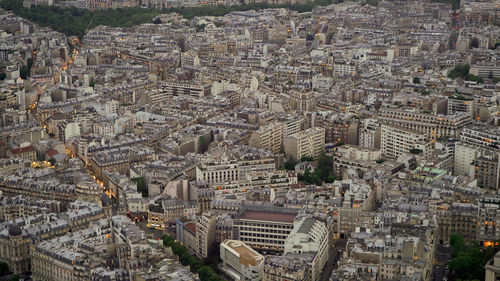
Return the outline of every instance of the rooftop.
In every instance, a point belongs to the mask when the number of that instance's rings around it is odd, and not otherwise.
[[[240,263],[246,266],[250,265],[252,266],[256,266],[261,263],[264,259],[264,257],[248,246],[242,242],[240,241],[232,240],[228,240],[225,244],[239,255],[239,259]]]
[[[243,215],[242,216],[243,219],[251,220],[266,221],[276,222],[289,223],[293,223],[296,216],[295,214],[289,214],[274,212],[270,212],[250,211],[244,211]]]

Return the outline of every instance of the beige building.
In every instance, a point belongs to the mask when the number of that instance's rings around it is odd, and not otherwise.
[[[499,252],[495,254],[495,256],[489,261],[488,261],[485,267],[486,272],[485,275],[485,281],[496,281],[500,279],[500,252]]]
[[[459,113],[452,115],[438,115],[427,113],[421,113],[412,109],[403,109],[381,108],[379,118],[384,123],[402,127],[409,130],[425,133],[433,140],[440,137],[457,137],[461,128],[471,123],[472,121],[470,113]]]
[[[289,108],[292,110],[311,111],[315,110],[316,106],[316,99],[314,96],[313,92],[302,92],[294,91],[290,94],[289,103]]]
[[[322,271],[325,264],[328,259],[329,245],[329,235],[328,230],[324,222],[321,221],[314,218],[302,218],[300,221],[296,222],[292,231],[286,240],[284,246],[284,255],[293,254],[291,255],[300,254],[298,255],[308,254],[312,255],[312,259],[310,262],[311,274],[312,280],[319,280]]]
[[[234,220],[233,225],[233,239],[242,241],[255,249],[276,252],[282,252],[284,249],[284,244],[286,239],[293,228],[293,224],[296,214],[296,210],[282,209],[277,209],[267,210],[263,209],[259,211],[255,210],[244,210],[241,214],[239,218]]]
[[[391,126],[387,125],[382,125],[381,132],[381,148],[382,154],[388,157],[393,158],[410,154],[413,150],[420,150],[423,156],[426,157],[430,156],[432,146],[427,134],[421,132],[409,130],[402,127]]]
[[[454,166],[454,175],[464,175],[468,176],[472,178],[474,177],[474,168],[473,161],[481,154],[478,148],[466,143],[460,142],[455,143]]]
[[[299,132],[290,136],[285,139],[285,154],[287,158],[296,161],[300,161],[302,157],[306,156],[315,158],[320,156],[324,150],[325,142],[325,128],[311,128],[304,131]]]
[[[280,123],[276,123],[263,127],[261,127],[250,136],[249,145],[253,147],[258,148],[269,150],[276,154],[281,153],[283,148],[283,125]]]
[[[235,240],[226,240],[220,244],[220,257],[223,262],[223,268],[228,275],[235,275],[236,280],[244,281],[248,280],[253,281],[257,281],[262,280],[264,265],[264,256],[263,256],[241,241]]]
[[[197,218],[196,227],[196,240],[197,244],[196,251],[197,249],[196,256],[200,259],[204,259],[208,257],[211,251],[211,246],[215,243],[215,239],[216,215],[210,212],[204,212],[201,216]]]
[[[30,240],[28,236],[24,235],[21,229],[17,224],[12,224],[8,230],[3,230],[7,233],[0,234],[0,261],[7,263],[9,266],[9,270],[15,273],[21,273],[26,271],[30,271]]]

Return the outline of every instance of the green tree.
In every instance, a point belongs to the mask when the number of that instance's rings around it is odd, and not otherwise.
[[[306,168],[303,176],[303,181],[307,184],[313,183],[312,182],[310,170],[309,168]]]
[[[190,260],[191,256],[188,252],[185,252],[180,255],[180,262],[184,265],[188,265]]]
[[[19,281],[20,280],[20,276],[17,274],[15,274],[11,276],[10,281]]]
[[[292,160],[285,162],[285,165],[284,166],[286,170],[293,171],[295,170],[295,167],[297,164],[298,163]]]
[[[4,262],[0,262],[0,276],[2,276],[8,273],[9,272],[9,268],[7,263]]]
[[[484,280],[484,266],[495,254],[500,249],[496,243],[489,247],[479,247],[477,242],[469,244],[465,242],[464,238],[458,234],[452,234],[450,237],[450,245],[452,249],[452,259],[450,263],[450,269],[452,274],[456,279],[469,280],[477,279],[480,280]]]
[[[316,185],[321,186],[323,182],[320,175],[320,171],[319,169],[315,171],[314,171],[311,177],[311,182],[315,184]]]
[[[470,66],[469,64],[458,64],[451,70],[448,76],[450,78],[454,79],[458,77],[464,78],[469,74]]]
[[[144,177],[140,176],[142,177],[134,178],[132,178],[131,181],[136,183],[137,185],[137,191],[142,193],[142,195],[144,198],[148,197],[148,190]]]
[[[25,65],[23,65],[20,69],[20,76],[22,79],[26,79],[29,75],[29,70],[27,66]]]
[[[320,175],[321,180],[327,182],[328,180],[329,175],[333,172],[333,158],[329,156],[322,152],[318,158],[318,168]]]
[[[326,181],[327,183],[331,183],[335,182],[336,179],[335,178],[333,171],[331,171],[328,176],[327,180]]]
[[[484,79],[481,77],[470,74],[468,74],[467,76],[466,74],[465,80],[470,81],[474,81],[478,83],[484,83]]]
[[[301,159],[301,162],[310,162],[314,161],[313,157],[305,156],[304,155]]]
[[[199,139],[199,145],[200,151],[201,153],[205,153],[208,149],[209,145],[209,143],[204,136],[200,136]]]
[[[198,24],[200,25],[196,25],[196,27],[195,27],[197,32],[204,31],[204,30],[206,26],[206,24]]]
[[[7,79],[6,78],[6,73],[4,72],[0,72],[0,81],[3,80]]]
[[[413,83],[416,84],[420,84],[420,78],[418,77],[413,77]]]

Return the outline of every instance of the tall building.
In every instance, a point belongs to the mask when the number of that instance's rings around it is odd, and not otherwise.
[[[237,280],[246,281],[246,280],[255,281],[262,280],[264,265],[264,257],[243,242],[235,240],[226,240],[220,244],[220,257],[223,263],[223,269],[230,275],[234,274],[238,276]]]
[[[437,239],[439,240],[440,244],[449,243],[450,235],[455,233],[459,233],[463,236],[465,240],[470,242],[475,241],[477,235],[478,205],[467,203],[453,202],[449,208],[438,209],[438,218],[439,226]]]
[[[467,100],[455,99],[449,98],[447,104],[447,115],[451,115],[463,113],[469,114],[473,119],[475,117],[474,110],[474,100]]]
[[[290,136],[285,139],[285,156],[289,159],[296,161],[300,161],[301,157],[312,157],[314,158],[319,157],[324,150],[325,142],[325,130],[322,128],[311,128],[304,131],[299,132]]]
[[[190,83],[192,84],[184,83],[179,83],[171,81],[164,81],[161,83],[161,87],[164,92],[169,95],[177,95],[182,94],[191,96],[196,97],[202,97],[210,95],[211,89],[211,85],[203,83]]]
[[[196,256],[200,259],[204,259],[208,257],[211,251],[211,248],[215,241],[215,237],[216,215],[213,213],[209,212],[205,212],[197,218],[196,227],[196,235],[197,245],[196,250],[197,248]]]
[[[316,106],[316,99],[313,92],[292,91],[290,95],[289,102],[289,108],[292,110],[311,111],[315,110]]]
[[[298,255],[309,261],[309,264],[311,268],[311,280],[319,280],[322,271],[325,264],[328,259],[329,245],[329,235],[328,230],[324,222],[321,221],[314,218],[302,218],[301,220],[295,223],[294,227],[285,242],[284,249],[284,256],[291,255],[293,256]]]
[[[276,123],[261,127],[251,135],[249,142],[249,145],[253,147],[258,148],[269,150],[273,152],[273,154],[278,154],[282,152],[283,146],[283,125],[280,123]]]
[[[382,153],[388,157],[395,158],[400,157],[398,156],[408,155],[412,150],[417,149],[421,151],[424,156],[428,156],[431,151],[431,144],[427,135],[427,134],[415,131],[412,131],[401,127],[382,125],[381,130],[381,149]]]
[[[15,273],[21,273],[26,271],[30,271],[30,240],[28,236],[24,235],[22,229],[16,224],[11,224],[8,229],[4,229],[0,234],[0,242],[2,246],[0,249],[0,261],[7,263],[9,266],[9,270]]]
[[[495,198],[492,197],[488,198],[479,198],[478,215],[478,225],[477,236],[476,240],[480,242],[487,242],[498,241],[500,238],[500,198]]]
[[[458,142],[455,144],[454,163],[454,175],[464,175],[468,176],[472,178],[474,177],[474,167],[473,162],[480,154],[480,149],[471,145],[467,143],[462,142]]]
[[[494,152],[485,152],[482,156],[477,158],[473,160],[474,172],[474,177],[477,181],[477,186],[484,188],[495,190],[498,190],[500,186],[500,158],[498,153]]]
[[[500,127],[482,123],[474,123],[474,124],[463,128],[460,134],[460,140],[471,145],[475,147],[489,149],[495,151],[500,152]]]
[[[384,123],[402,127],[409,130],[425,133],[433,140],[440,137],[457,137],[461,129],[472,122],[470,114],[463,113],[452,115],[438,115],[426,113],[421,113],[415,110],[410,110],[386,108],[381,108],[379,118]]]
[[[233,239],[242,241],[257,250],[260,250],[272,252],[282,252],[284,249],[284,244],[290,232],[292,231],[297,210],[280,208],[254,208],[247,208],[249,207],[243,209],[238,218],[233,221]]]
[[[374,119],[366,119],[361,121],[359,126],[358,133],[359,134],[358,139],[358,143],[360,147],[373,148],[380,149],[380,139],[381,129],[378,120]]]
[[[301,128],[303,121],[301,118],[289,118],[283,121],[282,120],[283,132],[283,138],[285,138],[289,136],[299,132],[301,129]]]

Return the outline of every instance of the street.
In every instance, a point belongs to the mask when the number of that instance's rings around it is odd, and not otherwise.
[[[451,258],[451,256],[452,252],[450,247],[446,247],[442,245],[438,245],[436,249],[436,254],[435,259],[438,263],[433,267],[432,276],[432,280],[438,281],[445,280],[447,276],[448,272],[448,265]]]
[[[343,238],[339,239],[334,242],[334,247],[330,249],[328,262],[327,261],[323,270],[322,273],[320,280],[323,281],[328,281],[334,268],[338,267],[337,266],[338,261],[340,258],[344,250],[346,245],[347,239]]]

